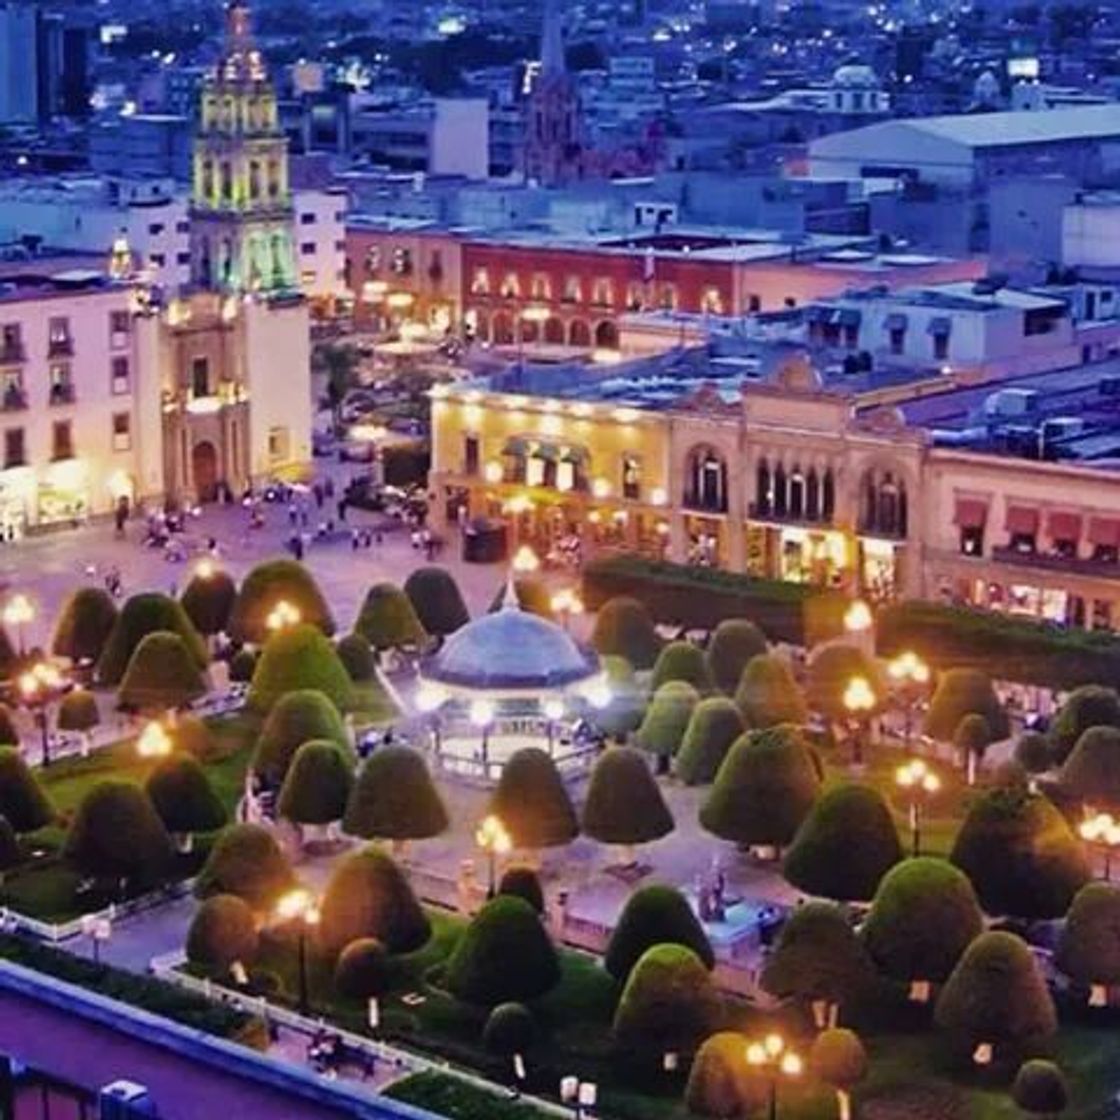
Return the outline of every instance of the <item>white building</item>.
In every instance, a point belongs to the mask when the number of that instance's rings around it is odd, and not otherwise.
[[[345,226],[349,195],[344,187],[320,189],[298,189],[293,191],[293,202],[295,214],[296,262],[302,293],[316,304],[327,304],[345,295]]]
[[[1062,263],[1069,267],[1114,268],[1120,265],[1120,192],[1102,191],[1084,194],[1075,202],[1064,209],[1062,217]]]

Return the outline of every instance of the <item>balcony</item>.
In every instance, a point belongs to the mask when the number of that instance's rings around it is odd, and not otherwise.
[[[1113,579],[1120,579],[1120,561],[1104,560],[1089,558],[1063,556],[1050,553],[1026,552],[1005,546],[993,548],[991,552],[992,560],[1017,567],[1096,578]]]
[[[69,405],[75,403],[76,397],[76,392],[75,385],[69,381],[62,383],[57,383],[51,386],[49,394],[49,402],[51,406]]]
[[[797,513],[787,510],[780,512],[770,504],[751,502],[748,509],[748,518],[753,521],[767,522],[779,525],[812,529],[827,530],[833,528],[833,514],[812,516],[804,512]]]
[[[683,504],[686,509],[693,512],[719,514],[726,514],[728,510],[728,502],[726,497],[715,497],[692,491],[686,491],[683,497]]]
[[[49,340],[48,345],[48,357],[53,359],[56,358],[66,358],[74,356],[74,343],[72,338],[68,337],[57,337]]]
[[[8,412],[25,410],[28,406],[27,393],[22,387],[10,386],[0,399],[0,410]]]
[[[11,364],[22,363],[26,361],[26,350],[21,340],[0,340],[0,364]]]

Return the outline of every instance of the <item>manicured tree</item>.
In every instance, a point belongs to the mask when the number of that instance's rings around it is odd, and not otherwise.
[[[550,991],[560,979],[560,965],[555,949],[537,915],[526,901],[512,896],[498,896],[485,904],[472,921],[454,948],[447,964],[446,981],[448,989],[455,997],[469,1004],[491,1007],[505,1002],[534,1000]]]
[[[708,969],[714,967],[715,957],[707,936],[687,900],[677,889],[669,885],[651,884],[637,890],[629,896],[612,934],[603,959],[604,967],[620,983],[625,982],[635,964],[648,948],[660,944],[677,944],[692,950]]]
[[[281,896],[294,886],[295,877],[289,862],[270,830],[260,825],[244,823],[227,827],[217,838],[195,884],[195,895],[202,899],[221,894],[233,894],[243,899],[255,912],[263,914],[273,910]]]
[[[389,956],[383,944],[375,938],[363,937],[350,942],[342,951],[335,966],[333,980],[335,991],[345,998],[364,1001],[382,995],[389,986],[391,978]]]
[[[939,678],[930,703],[925,722],[925,732],[933,738],[944,741],[951,741],[958,726],[967,715],[976,714],[985,718],[993,741],[999,741],[1007,737],[1010,729],[1007,713],[996,694],[989,676],[977,669],[957,669],[946,670]]]
[[[1120,810],[1120,729],[1106,726],[1097,726],[1084,731],[1060,768],[1058,780],[1062,792],[1075,799],[1091,804],[1098,809]]]
[[[357,633],[352,633],[339,640],[336,647],[338,656],[352,682],[365,682],[374,679],[376,675],[376,658],[371,646],[363,636]]]
[[[1016,743],[1014,750],[1014,757],[1023,767],[1028,774],[1039,774],[1048,771],[1053,766],[1053,756],[1050,742],[1046,735],[1038,732],[1028,731],[1022,734]]]
[[[323,895],[318,930],[319,943],[326,955],[334,957],[355,939],[372,937],[380,941],[391,954],[409,952],[422,946],[430,936],[430,925],[405,876],[392,858],[376,847],[369,846],[351,854],[335,865]]]
[[[196,572],[189,581],[181,594],[180,601],[185,611],[199,633],[208,637],[226,632],[237,593],[236,584],[227,571],[216,568],[205,572]]]
[[[692,950],[678,944],[661,944],[649,948],[637,961],[630,972],[615,1012],[613,1029],[616,1045],[621,1052],[649,1058],[658,1058],[667,1053],[692,1054],[718,1023],[721,1013],[721,1001],[704,964]]]
[[[469,621],[469,614],[455,579],[446,569],[436,566],[416,568],[406,579],[404,589],[425,632],[441,638],[455,632]]]
[[[12,826],[6,817],[0,816],[0,874],[21,863],[23,856],[18,838]]]
[[[396,842],[427,839],[442,834],[450,824],[447,811],[421,754],[408,747],[391,745],[378,748],[364,763],[351,793],[343,819],[343,829],[347,834],[368,839],[387,839]]]
[[[1052,750],[1052,762],[1056,765],[1062,764],[1073,749],[1083,733],[1091,727],[1104,726],[1120,728],[1120,696],[1115,689],[1097,685],[1085,685],[1071,692],[1048,732]]]
[[[254,650],[247,648],[242,648],[235,653],[229,662],[229,678],[231,682],[247,684],[251,681],[257,663],[257,655]]]
[[[145,711],[165,711],[182,707],[206,694],[207,687],[204,677],[181,637],[172,632],[156,631],[145,636],[132,655],[118,691],[119,704],[124,708]]]
[[[518,897],[527,902],[538,915],[543,915],[545,908],[544,891],[537,873],[529,866],[515,865],[505,869],[501,877],[497,891],[498,895],[508,895]]]
[[[780,999],[794,999],[811,1008],[818,1028],[834,1024],[840,1007],[858,999],[866,990],[873,977],[871,962],[841,907],[833,902],[808,902],[794,910],[781,930],[776,946],[765,963],[760,982],[765,991]]]
[[[219,894],[204,900],[194,914],[186,939],[186,955],[190,963],[220,975],[226,975],[235,963],[248,967],[252,964],[259,948],[259,936],[253,911],[240,897],[228,894]]]
[[[353,691],[350,679],[331,642],[318,628],[304,623],[278,631],[265,644],[256,665],[247,699],[247,706],[258,712],[267,713],[285,695],[297,690],[313,689],[325,695],[340,710],[346,709],[352,701]]]
[[[181,846],[188,849],[194,833],[215,831],[226,823],[227,815],[225,808],[199,763],[193,755],[178,750],[160,760],[147,778],[144,789],[168,832],[183,839]]]
[[[641,724],[647,706],[645,692],[636,680],[633,668],[624,658],[612,655],[601,657],[601,666],[610,690],[610,700],[606,707],[593,712],[590,719],[606,735],[617,738],[623,738],[636,731]]]
[[[418,648],[426,643],[428,636],[409,598],[401,588],[389,581],[373,585],[367,594],[353,630],[364,637],[375,650]]]
[[[592,770],[582,816],[582,832],[602,843],[620,845],[627,849],[664,837],[674,830],[674,820],[642,754],[630,747],[610,747],[598,757]],[[623,854],[627,862],[633,862],[632,849]]]
[[[616,597],[607,601],[597,612],[591,643],[601,656],[620,656],[636,669],[640,670],[652,668],[658,656],[662,644],[646,607],[638,600],[627,597]]]
[[[99,659],[117,620],[118,611],[115,603],[107,591],[96,587],[83,587],[72,593],[66,601],[56,622],[51,647],[56,656],[69,658],[75,664],[94,663]]]
[[[746,667],[753,658],[767,654],[768,645],[764,634],[756,625],[746,619],[725,619],[718,624],[710,639],[706,652],[709,674],[716,687],[727,696],[734,694]]]
[[[203,719],[193,715],[179,715],[173,727],[166,729],[176,749],[191,755],[201,762],[206,762],[215,758],[219,755],[221,748],[210,727]]]
[[[20,742],[20,735],[10,708],[6,704],[0,703],[0,745],[9,746],[18,746]],[[62,699],[64,703],[73,692]],[[79,693],[84,690],[74,690]]]
[[[92,787],[79,804],[63,845],[62,856],[79,873],[103,882],[116,882],[139,887],[152,887],[158,884],[169,868],[173,852],[171,838],[148,797],[138,786],[123,780],[106,780]]]
[[[654,665],[650,685],[655,694],[665,684],[672,681],[681,681],[691,685],[700,695],[712,692],[713,684],[704,651],[698,646],[688,641],[672,641],[662,648]]]
[[[510,1058],[516,1054],[525,1054],[534,1044],[536,1033],[536,1023],[530,1010],[523,1004],[515,1002],[506,1002],[498,1005],[490,1012],[484,1025],[482,1038],[485,1049],[491,1053]]]
[[[343,817],[354,781],[352,759],[338,745],[327,740],[310,740],[298,748],[281,788],[277,806],[280,816],[300,825],[327,825]]]
[[[850,717],[844,703],[844,695],[851,681],[856,678],[863,678],[869,682],[878,697],[884,692],[879,685],[877,669],[873,660],[861,648],[838,642],[821,647],[809,662],[806,686],[809,707],[830,723],[842,723]]]
[[[766,1102],[766,1087],[744,1060],[744,1036],[736,1031],[723,1031],[710,1036],[701,1046],[692,1064],[685,1092],[685,1104],[690,1114],[720,1120],[751,1115]]]
[[[968,713],[960,720],[953,734],[953,745],[966,762],[968,785],[975,785],[976,773],[984,755],[993,742],[991,729],[987,719],[978,713]]]
[[[99,682],[107,686],[116,686],[120,684],[136,650],[146,636],[157,632],[170,632],[179,636],[185,644],[188,653],[198,669],[205,669],[208,659],[205,643],[193,626],[179,602],[159,593],[142,593],[131,597],[125,603],[105,644],[97,664],[96,675]]]
[[[1017,1072],[1012,1088],[1012,1099],[1019,1109],[1030,1116],[1052,1118],[1057,1117],[1067,1109],[1069,1096],[1066,1080],[1059,1066],[1051,1061],[1043,1059],[1032,1059],[1023,1063]]]
[[[0,746],[0,815],[4,816],[18,835],[35,831],[51,823],[55,816],[55,810],[49,798],[17,748]]]
[[[866,1077],[868,1070],[868,1057],[862,1042],[855,1032],[842,1028],[830,1028],[819,1034],[813,1043],[809,1057],[809,1066],[816,1079],[836,1091],[839,1120],[851,1120],[851,1092]]]
[[[514,592],[520,609],[550,620],[554,620],[554,613],[552,609],[552,597],[547,584],[538,578],[526,577],[519,577],[514,580]],[[488,607],[488,613],[495,613],[505,605],[508,591],[508,582],[503,582],[498,588]]]
[[[312,689],[300,689],[286,694],[274,706],[264,724],[254,752],[252,768],[273,783],[280,784],[286,775],[295,753],[303,743],[312,740],[328,740],[345,749],[349,748],[349,739],[345,725],[336,707],[322,692]]]
[[[1021,938],[1008,932],[991,931],[980,934],[969,946],[938,996],[934,1017],[951,1050],[963,1061],[972,1060],[979,1046],[991,1047],[990,1060],[1000,1068],[1015,1069],[1023,1058],[1036,1052],[1050,1041],[1058,1028],[1055,1008],[1041,971],[1029,947]]]
[[[807,893],[844,901],[867,901],[874,895],[882,878],[903,856],[896,826],[882,795],[873,787],[852,783],[841,783],[825,791],[803,822],[785,856],[783,872],[788,881]]]
[[[734,702],[725,696],[705,698],[694,708],[674,763],[675,774],[687,785],[707,784],[713,781],[723,761],[734,742],[741,736],[743,729],[742,718]]]
[[[1064,818],[1048,799],[1023,788],[999,787],[981,794],[972,804],[954,842],[950,858],[970,879],[987,914],[1049,920],[1064,915],[1077,891],[1090,879],[1090,869],[1086,854]]]
[[[734,700],[740,711],[746,727],[752,729],[765,729],[783,724],[801,725],[807,722],[809,713],[804,697],[787,661],[775,653],[753,657],[744,669],[734,695]]]
[[[820,786],[820,777],[808,745],[801,732],[789,725],[745,734],[732,747],[720,767],[709,795],[700,810],[700,823],[708,832],[742,846],[772,846],[779,850],[791,841],[815,802]]]
[[[96,699],[93,693],[86,689],[76,688],[63,696],[59,706],[57,724],[59,730],[78,734],[81,738],[83,757],[89,753],[91,746],[91,733],[100,723],[100,715]]]
[[[909,985],[911,997],[922,1003],[928,998],[930,985],[944,983],[971,941],[983,930],[983,915],[971,883],[961,871],[941,858],[921,857],[901,861],[882,877],[868,916],[861,929],[862,940],[879,971],[889,979]]]
[[[1063,925],[1055,956],[1055,965],[1076,984],[1090,989],[1120,985],[1120,888],[1110,883],[1095,882],[1082,887],[1075,897]]]
[[[657,758],[659,766],[664,766],[679,749],[693,712],[700,700],[699,694],[693,686],[685,681],[671,680],[661,685],[654,694],[636,736],[637,743],[645,750]]]
[[[334,632],[335,624],[329,608],[313,577],[303,565],[290,558],[279,558],[259,564],[252,569],[241,584],[228,620],[228,632],[235,642],[262,645],[271,636],[267,620],[279,603],[285,602],[298,611],[300,620],[329,636]]]
[[[517,751],[507,760],[489,806],[489,812],[502,821],[515,847],[532,850],[567,845],[578,835],[579,828],[575,809],[555,763],[546,751],[532,746]]]

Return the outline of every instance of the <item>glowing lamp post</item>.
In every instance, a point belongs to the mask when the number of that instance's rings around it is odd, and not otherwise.
[[[20,675],[17,681],[17,687],[22,703],[32,715],[35,724],[41,733],[42,766],[50,766],[49,705],[69,688],[69,683],[57,667],[47,661],[39,661]]]
[[[5,625],[15,628],[17,635],[18,651],[21,658],[26,654],[25,627],[34,620],[35,613],[34,608],[29,599],[23,594],[16,594],[5,605],[2,616]]]
[[[273,634],[292,626],[296,625],[301,621],[302,615],[298,607],[286,600],[281,600],[273,608],[266,617],[265,624],[269,632]]]
[[[930,680],[930,668],[914,651],[906,651],[894,658],[888,665],[888,675],[897,687],[902,704],[904,716],[904,742],[907,752],[911,750],[914,709]]]
[[[165,757],[171,753],[173,746],[171,739],[164,727],[158,721],[151,721],[143,729],[137,740],[137,752],[140,757],[149,759]]]
[[[771,1034],[761,1041],[750,1043],[746,1051],[747,1066],[765,1076],[768,1086],[768,1120],[778,1120],[778,1087],[781,1080],[796,1081],[804,1072],[804,1063],[800,1055],[787,1047],[784,1039],[779,1034]]]
[[[299,1001],[299,1010],[302,1015],[308,1015],[310,1007],[307,961],[307,940],[309,932],[319,923],[320,913],[311,892],[297,887],[281,897],[276,906],[276,916],[283,923],[297,923],[298,939]]]
[[[853,724],[853,748],[852,763],[858,768],[864,764],[864,741],[867,731],[870,714],[875,708],[877,701],[875,693],[867,679],[861,676],[856,676],[849,681],[842,698],[843,706]]]
[[[909,820],[912,838],[912,852],[915,857],[920,856],[922,810],[926,801],[934,796],[941,788],[940,778],[928,768],[924,761],[916,759],[896,769],[895,779],[896,785],[907,793]]]
[[[480,824],[476,830],[475,838],[478,845],[487,855],[488,879],[487,899],[493,899],[496,894],[496,863],[498,856],[508,854],[512,847],[512,840],[502,821],[496,815],[488,815]]]
[[[540,569],[541,562],[534,550],[529,545],[521,545],[515,552],[512,562],[513,571],[518,575],[526,575],[534,573]]]
[[[572,617],[582,615],[584,611],[584,605],[581,598],[575,590],[570,588],[566,588],[557,592],[552,596],[550,604],[553,613],[559,616],[565,630],[569,629],[569,624]]]
[[[1109,813],[1097,813],[1089,816],[1079,824],[1079,834],[1089,846],[1099,848],[1103,856],[1103,878],[1107,881],[1111,881],[1112,852],[1120,845],[1120,826]]]

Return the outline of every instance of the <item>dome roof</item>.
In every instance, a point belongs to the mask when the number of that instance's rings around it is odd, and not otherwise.
[[[421,676],[427,680],[470,689],[542,690],[558,688],[588,680],[599,672],[598,656],[593,652],[582,648],[560,625],[508,602],[500,610],[472,621],[453,634],[439,651],[426,658],[421,667]]]
[[[841,66],[834,72],[833,81],[834,86],[852,88],[879,88],[879,80],[873,69],[867,65],[850,63]]]

